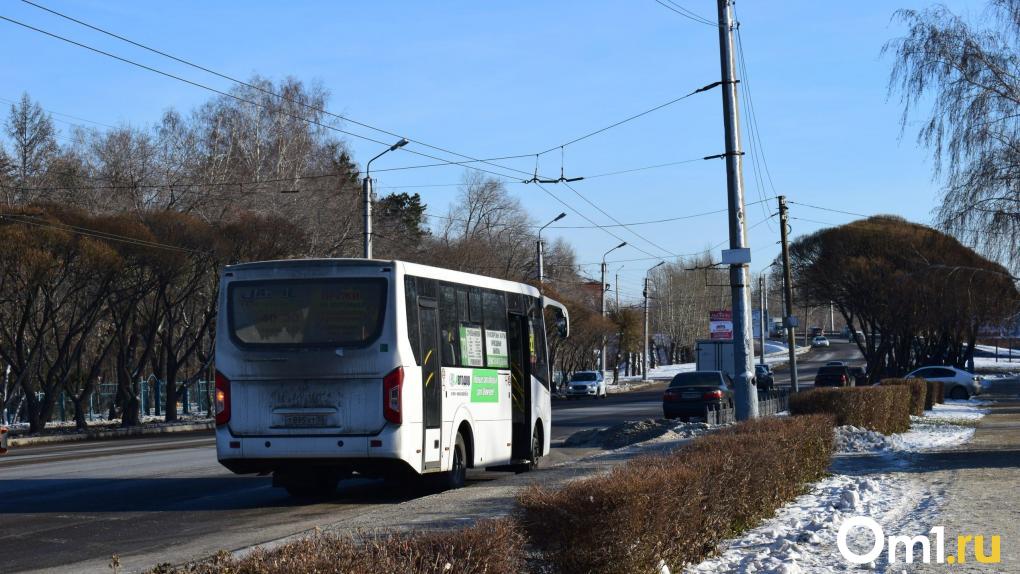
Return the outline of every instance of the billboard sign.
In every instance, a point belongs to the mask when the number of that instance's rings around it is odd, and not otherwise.
[[[716,310],[710,311],[709,330],[709,337],[713,340],[733,340],[733,334],[732,312],[728,310]]]

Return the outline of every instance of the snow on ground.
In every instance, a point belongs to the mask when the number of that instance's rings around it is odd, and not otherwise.
[[[726,542],[717,556],[686,568],[686,574],[716,573],[823,574],[860,570],[843,558],[835,544],[839,527],[846,518],[863,515],[873,517],[887,532],[910,533],[926,533],[937,517],[943,497],[942,487],[925,483],[913,473],[890,473],[902,465],[900,454],[957,445],[969,440],[975,430],[968,426],[988,412],[979,401],[948,401],[921,417],[913,417],[911,431],[889,437],[870,431],[848,427],[837,428],[837,456],[833,466],[834,474],[812,485],[810,491],[779,510],[775,516],[738,538]],[[855,529],[849,536],[849,545],[855,549],[866,548],[873,540],[870,533]],[[884,553],[866,570],[899,572],[898,566],[886,563],[888,555]]]

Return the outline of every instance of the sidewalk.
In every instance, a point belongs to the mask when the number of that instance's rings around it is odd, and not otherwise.
[[[972,440],[960,448],[927,454],[915,462],[924,470],[922,475],[931,485],[944,484],[946,497],[938,523],[946,529],[947,554],[956,554],[952,542],[957,535],[984,535],[986,548],[990,549],[992,534],[1001,536],[1001,562],[997,564],[980,564],[973,560],[973,546],[968,551],[968,561],[963,564],[919,567],[916,572],[990,573],[995,572],[1020,572],[1020,496],[1017,489],[1020,485],[1020,400],[999,402],[991,407],[991,413],[982,419]]]

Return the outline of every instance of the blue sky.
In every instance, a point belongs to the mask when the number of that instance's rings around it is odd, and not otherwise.
[[[45,5],[219,71],[244,78],[254,73],[277,79],[287,75],[321,83],[331,91],[330,111],[477,158],[539,152],[719,80],[717,30],[681,17],[651,0],[478,3],[474,2],[125,2],[42,0]],[[918,222],[929,222],[939,194],[927,152],[917,147],[912,129],[901,135],[899,101],[886,95],[891,58],[880,54],[882,44],[904,31],[891,17],[896,8],[926,8],[930,1],[798,2],[738,2],[747,77],[774,191],[798,202],[859,213],[894,213]],[[148,125],[170,106],[186,111],[212,96],[201,89],[152,74],[0,21],[0,98],[11,101],[25,91],[51,110],[107,124]],[[723,152],[721,97],[717,88],[566,148],[566,175],[592,175],[702,157]],[[678,217],[725,208],[725,164],[715,159],[573,183],[576,190],[623,223]],[[661,224],[631,227],[651,244],[620,228],[613,231],[633,245],[655,255],[696,253],[727,238],[725,213]],[[221,89],[230,84],[10,0],[0,10],[2,14]],[[432,213],[444,214],[462,176],[462,167],[442,167],[379,173],[376,187],[438,185],[399,189],[420,192]],[[580,262],[594,262],[620,241],[598,229],[549,229],[546,237],[563,236],[575,246]],[[565,209],[535,186],[511,183],[509,187],[541,224]],[[770,221],[749,231],[755,271],[769,264],[777,253],[778,227]],[[851,220],[849,216],[791,205],[794,235]],[[625,298],[637,297],[649,260],[612,264],[610,274],[622,265],[620,287]],[[612,221],[562,185],[546,185],[550,191],[601,225]],[[759,192],[749,158],[744,167],[748,202],[775,195],[768,182]],[[402,152],[376,161],[374,169],[429,162]],[[380,150],[380,145],[347,138],[356,159],[362,163]],[[714,19],[715,1],[678,0],[679,5]],[[776,211],[775,201],[747,207],[750,225]],[[957,0],[944,3],[959,13],[981,14],[983,2]],[[559,152],[542,155],[540,172],[558,177]],[[613,253],[609,260],[641,259],[648,254],[629,246]],[[498,162],[531,172],[533,158]],[[589,225],[573,211],[561,225]],[[385,140],[392,138],[348,124],[347,129]]]

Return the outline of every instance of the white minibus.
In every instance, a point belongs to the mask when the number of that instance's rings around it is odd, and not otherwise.
[[[548,307],[561,336],[568,335],[567,309],[526,284],[405,262],[358,259],[308,259],[258,262],[227,266],[221,276],[217,327],[215,397],[217,450],[219,462],[235,473],[273,473],[274,483],[296,496],[318,496],[334,491],[339,479],[348,476],[391,477],[433,475],[445,488],[463,486],[467,468],[533,469],[549,450],[551,421],[550,382],[545,316]]]

